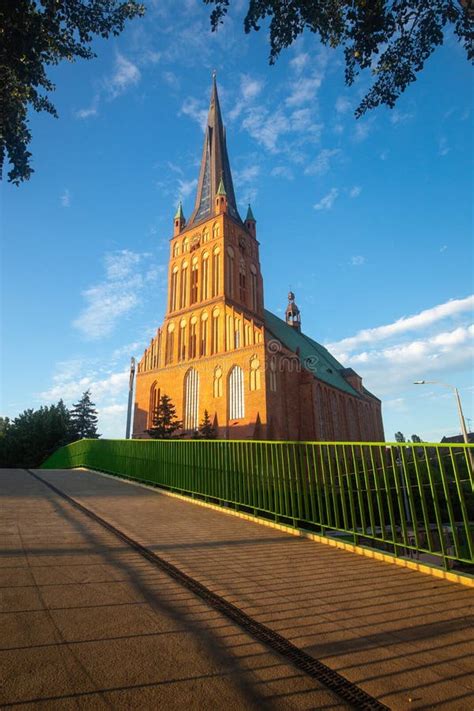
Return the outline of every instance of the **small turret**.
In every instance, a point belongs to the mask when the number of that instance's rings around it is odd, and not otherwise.
[[[299,332],[301,331],[301,320],[300,311],[295,302],[295,297],[294,293],[290,291],[288,295],[288,303],[285,314],[285,319],[287,324]]]
[[[174,231],[173,235],[176,236],[182,231],[186,223],[182,207],[182,203],[183,202],[179,201],[176,213],[174,217]]]
[[[251,208],[250,204],[249,202],[247,213],[245,220],[245,226],[249,232],[253,237],[256,237],[256,221]]]
[[[215,203],[215,214],[220,214],[227,213],[227,195],[222,175],[220,180],[216,194]]]

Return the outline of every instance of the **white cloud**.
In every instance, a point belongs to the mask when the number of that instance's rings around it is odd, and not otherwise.
[[[71,196],[70,192],[68,188],[65,188],[61,196],[60,195],[60,200],[62,207],[67,208],[71,207]]]
[[[178,191],[180,199],[184,199],[190,195],[194,191],[196,187],[198,182],[197,178],[196,178],[186,181],[187,180],[178,179]]]
[[[319,202],[314,205],[314,210],[327,210],[331,209],[337,197],[338,197],[339,191],[337,188],[332,188]]]
[[[357,142],[361,142],[365,140],[371,132],[372,126],[372,121],[368,120],[362,123],[360,118],[356,124],[354,135],[354,140]]]
[[[446,156],[450,151],[450,149],[448,145],[446,137],[442,137],[439,142],[439,150],[438,152],[440,156]]]
[[[114,74],[105,81],[105,87],[112,99],[116,98],[125,92],[129,88],[138,84],[141,78],[141,73],[137,66],[130,61],[122,53],[116,52]]]
[[[338,158],[342,155],[342,151],[339,149],[322,149],[314,160],[306,167],[305,174],[312,175],[322,175],[329,171],[333,159]]]
[[[275,177],[281,177],[285,178],[289,180],[294,180],[294,175],[292,171],[288,166],[281,165],[273,168],[270,174]]]
[[[350,189],[349,193],[349,197],[351,198],[355,198],[359,196],[361,194],[362,190],[361,186],[354,186]]]
[[[362,344],[367,343],[376,343],[385,339],[419,329],[425,328],[443,319],[456,316],[467,311],[471,311],[474,307],[474,295],[461,299],[455,299],[422,311],[412,316],[403,317],[392,323],[374,328],[361,330],[355,336],[343,339],[328,346],[330,349],[343,350],[353,350]]]
[[[365,264],[367,259],[363,256],[359,255],[357,256],[353,256],[352,255],[350,264],[353,266],[361,266]]]
[[[260,174],[260,167],[257,165],[251,165],[246,167],[239,171],[234,171],[234,179],[236,184],[240,185],[253,182]]]
[[[97,340],[111,334],[120,320],[141,303],[141,293],[147,283],[155,281],[164,268],[161,266],[157,268],[149,264],[149,255],[135,253],[128,250],[123,250],[111,254],[107,254],[105,258],[105,280],[101,283],[91,286],[83,292],[86,303],[85,307],[72,324],[87,340]]]
[[[75,117],[80,119],[84,119],[89,118],[93,116],[96,116],[98,113],[97,105],[95,104],[96,105],[92,105],[88,108],[81,109],[76,111],[74,114]]]
[[[241,75],[241,82],[240,89],[243,99],[247,102],[257,97],[261,93],[263,86],[263,82],[257,79],[253,78],[248,75]]]
[[[352,106],[350,101],[345,97],[341,96],[339,96],[336,101],[335,108],[337,113],[342,114],[346,113],[351,110]]]
[[[310,77],[303,77],[292,83],[290,95],[285,100],[286,105],[290,107],[301,105],[308,102],[313,102],[322,83],[323,79],[323,74],[317,71]]]
[[[404,124],[414,118],[414,114],[407,112],[404,113],[394,109],[390,117],[390,122],[394,125]]]
[[[249,134],[271,152],[277,152],[277,143],[281,134],[288,132],[289,128],[287,118],[281,110],[278,110],[269,115],[267,110],[262,107],[256,107],[250,110],[243,122],[242,127],[249,132]]]
[[[181,107],[180,113],[188,116],[198,123],[203,130],[206,128],[207,116],[207,110],[205,109],[200,101],[192,97],[187,97]]]
[[[290,60],[290,65],[292,69],[299,73],[306,67],[310,59],[309,54],[302,52],[297,54],[294,58]]]

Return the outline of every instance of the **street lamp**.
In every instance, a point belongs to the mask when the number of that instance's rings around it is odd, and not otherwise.
[[[443,382],[437,381],[433,381],[419,380],[414,382],[415,385],[433,384],[437,384],[448,388],[452,390],[455,396],[457,404],[458,413],[460,421],[461,426],[461,430],[465,444],[469,444],[469,439],[467,431],[459,393],[457,388],[449,384]]]

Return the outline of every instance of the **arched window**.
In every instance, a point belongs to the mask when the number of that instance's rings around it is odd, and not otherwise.
[[[260,362],[257,356],[255,354],[250,360],[250,390],[252,391],[259,390],[261,386],[261,377]]]
[[[188,264],[187,262],[183,262],[181,270],[180,296],[180,309],[184,308],[187,304],[187,284]]]
[[[205,243],[209,242],[209,229],[206,227],[203,231],[202,241]]]
[[[243,369],[236,365],[232,367],[232,368],[229,374],[229,419],[240,419],[245,416],[244,397],[244,380]]]
[[[185,360],[186,356],[186,321],[184,318],[180,323],[178,338],[178,360]]]
[[[214,223],[212,230],[213,234],[213,239],[217,239],[219,236],[219,227],[218,223]]]
[[[208,327],[208,313],[203,313],[201,317],[200,343],[200,356],[207,356],[207,349]]]
[[[176,242],[173,247],[173,257],[175,257],[179,256],[180,249],[179,248],[179,244],[180,243]]]
[[[252,264],[250,267],[250,283],[251,309],[256,312],[258,308],[257,291],[257,274],[256,267]]]
[[[239,268],[239,296],[240,300],[244,305],[246,302],[247,295],[246,288],[246,269],[245,262],[241,258]]]
[[[218,352],[219,346],[219,311],[220,310],[216,309],[213,311],[212,318],[211,345],[211,353],[214,354]]]
[[[230,245],[227,249],[226,260],[226,292],[229,297],[233,297],[234,287],[233,289],[234,281],[234,251]]]
[[[218,295],[220,287],[220,248],[215,248],[213,252],[212,271],[212,298]]]
[[[189,239],[187,236],[183,241],[183,245],[182,249],[183,253],[185,253],[189,251]]]
[[[172,273],[171,277],[170,298],[170,310],[172,311],[176,310],[177,306],[178,288],[178,274],[179,270],[177,266],[175,266]]]
[[[274,393],[277,389],[277,375],[276,370],[277,368],[276,363],[274,357],[270,362],[269,380],[270,386],[270,390]]]
[[[244,345],[246,346],[251,345],[251,334],[252,332],[250,324],[246,321],[245,323],[244,330]]]
[[[184,430],[196,430],[198,426],[199,400],[199,375],[197,371],[193,369],[189,369],[185,376],[184,383]]]
[[[209,299],[209,254],[205,251],[202,256],[201,271],[201,300],[203,301]]]
[[[165,362],[167,364],[173,363],[174,347],[174,330],[175,328],[174,324],[170,324],[168,327],[166,343]]]
[[[213,391],[213,396],[217,398],[222,396],[222,390],[223,392],[222,383],[222,378],[223,372],[221,366],[216,366],[214,370]]]
[[[240,331],[240,326],[241,324],[240,319],[236,318],[234,320],[234,348],[239,348],[241,344]]]
[[[156,411],[160,401],[160,390],[157,386],[156,380],[152,385],[150,391],[149,405],[148,420],[148,427],[152,427],[156,416]]]
[[[198,258],[194,257],[192,261],[191,274],[191,282],[190,303],[192,304],[197,302],[198,298]]]
[[[189,337],[189,358],[195,358],[197,355],[197,317],[192,317],[190,322]]]

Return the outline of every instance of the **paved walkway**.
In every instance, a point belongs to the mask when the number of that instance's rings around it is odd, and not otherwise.
[[[330,709],[343,708],[330,693],[296,671],[166,576],[101,527],[20,469],[0,474],[3,497],[0,524],[3,554],[0,560],[0,598],[3,602],[0,642],[0,671],[4,681],[0,703],[8,706],[41,699],[46,709],[88,708],[177,709]],[[469,711],[474,708],[474,638],[472,620],[473,593],[471,589],[293,536],[165,495],[158,491],[86,471],[40,471],[40,475],[179,568],[366,690],[392,709],[443,709]]]

